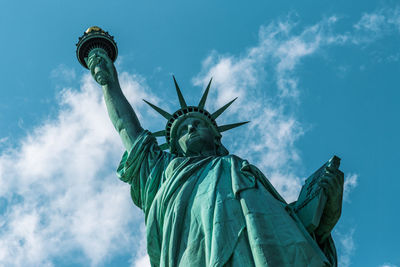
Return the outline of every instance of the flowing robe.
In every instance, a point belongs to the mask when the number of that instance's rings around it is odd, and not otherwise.
[[[148,131],[144,131],[129,152],[125,152],[117,171],[119,178],[131,185],[131,196],[135,204],[144,211],[147,237],[147,249],[152,266],[292,266],[336,266],[336,251],[330,236],[324,244],[320,244],[311,237],[288,205],[259,170],[245,160],[233,155],[202,157],[177,157],[160,149],[155,139]]]

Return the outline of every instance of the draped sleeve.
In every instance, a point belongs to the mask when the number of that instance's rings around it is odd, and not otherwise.
[[[143,210],[146,216],[153,200],[160,186],[164,180],[164,171],[173,157],[170,153],[164,152],[158,145],[156,140],[149,131],[145,130],[136,140],[129,152],[125,151],[118,167],[117,172],[119,179],[131,185],[131,196],[134,204]]]

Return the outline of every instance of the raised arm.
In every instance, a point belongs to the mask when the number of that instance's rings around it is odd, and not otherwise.
[[[104,96],[109,116],[115,128],[118,132],[126,149],[129,151],[134,143],[137,137],[142,133],[143,129],[132,107],[127,100],[122,91],[118,80],[118,76],[114,65],[105,52],[101,49],[95,49],[90,52],[89,57],[86,62],[94,79],[102,86]]]

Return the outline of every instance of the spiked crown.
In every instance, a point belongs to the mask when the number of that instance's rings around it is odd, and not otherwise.
[[[204,92],[198,105],[196,106],[188,106],[182,94],[178,84],[174,76],[173,77],[175,86],[181,108],[171,114],[156,106],[143,99],[147,104],[168,120],[166,125],[165,130],[163,130],[152,133],[152,135],[156,137],[165,136],[167,142],[159,146],[162,150],[170,149],[171,153],[175,153],[176,151],[174,139],[176,134],[177,127],[187,116],[193,117],[197,117],[206,121],[211,125],[211,127],[217,136],[221,137],[220,133],[242,125],[248,123],[249,121],[218,126],[215,120],[238,98],[232,100],[220,108],[212,114],[204,109],[210,87],[212,80],[211,79],[206,88],[205,92]]]

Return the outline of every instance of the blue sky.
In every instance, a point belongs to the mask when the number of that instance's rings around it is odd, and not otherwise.
[[[304,179],[335,154],[342,158],[341,169],[345,172],[346,182],[342,216],[333,233],[339,256],[340,266],[400,266],[398,215],[396,210],[400,185],[396,169],[400,147],[399,107],[400,57],[400,5],[394,1],[270,1],[239,2],[235,1],[66,1],[0,1],[0,21],[3,37],[0,47],[2,53],[0,103],[0,266],[146,266],[143,215],[130,200],[128,186],[116,178],[115,171],[123,151],[122,145],[107,116],[100,88],[79,64],[75,55],[75,44],[80,36],[89,26],[98,25],[115,36],[120,51],[116,64],[123,90],[139,115],[143,126],[153,131],[162,129],[165,121],[143,104],[144,98],[172,112],[178,107],[171,75],[175,75],[188,102],[196,104],[210,77],[214,78],[207,108],[212,111],[237,96],[239,100],[219,119],[218,124],[249,120],[253,123],[224,134],[222,141],[231,152],[247,159],[261,169],[288,201],[295,200]]]

